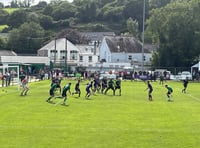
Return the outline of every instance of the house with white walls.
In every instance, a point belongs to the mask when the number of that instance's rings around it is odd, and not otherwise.
[[[99,49],[99,54],[100,62],[104,65],[108,65],[112,67],[121,67],[121,68],[126,66],[129,64],[133,66],[134,67],[135,66],[140,67],[142,64],[142,60],[144,60],[145,65],[149,65],[152,55],[152,51],[145,47],[144,48],[143,47],[144,51],[142,55],[142,43],[133,37],[115,36],[105,36],[103,40]],[[121,64],[124,63],[124,65]],[[103,64],[106,63],[108,64]],[[144,58],[143,56],[144,54]]]
[[[49,57],[55,68],[56,67],[61,67],[69,69],[69,66],[73,72],[78,65],[79,61],[79,49],[73,44],[65,38],[59,38],[61,39],[56,39],[51,41],[47,44],[38,50],[37,55],[40,56],[45,56]]]
[[[93,45],[76,45],[76,46],[79,50],[79,66],[82,67],[95,67],[96,65],[97,62],[98,64],[99,60],[99,48],[97,46]]]

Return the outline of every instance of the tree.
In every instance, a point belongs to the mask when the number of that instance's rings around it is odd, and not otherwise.
[[[137,21],[132,19],[133,18],[129,18],[127,21],[127,28],[130,34],[135,37],[138,38],[139,38],[139,25]]]
[[[18,28],[21,24],[25,23],[27,19],[27,16],[28,12],[27,14],[26,10],[21,9],[16,11],[15,11],[9,15],[11,16],[8,17],[7,24],[12,28]]]
[[[4,5],[1,1],[0,4],[0,9],[4,8]]]
[[[35,54],[37,53],[37,51],[41,46],[42,40],[43,42],[44,33],[44,29],[38,24],[34,22],[28,22],[30,23],[25,23],[20,26],[19,29],[13,29],[10,33],[10,35],[8,41],[8,45],[10,49],[11,49],[17,53]]]
[[[76,12],[76,7],[70,3],[68,2],[62,2],[54,6],[52,14],[52,16],[56,21],[60,20],[64,19],[63,20],[67,19],[71,17],[74,17]]]
[[[50,16],[44,15],[40,15],[39,19],[40,23],[41,26],[46,30],[51,29],[53,26],[53,18]]]
[[[5,50],[6,48],[6,40],[4,38],[0,37],[0,50]]]
[[[6,11],[2,9],[0,9],[0,24],[4,25],[5,24],[6,24],[7,19],[9,15],[10,14]]]
[[[171,2],[171,0],[150,0],[149,3],[150,9],[160,8],[165,6]]]
[[[124,8],[125,7],[123,10],[123,15],[125,19],[127,19],[131,17],[132,19],[137,21],[139,25],[139,29],[141,33],[142,32],[143,16],[143,10],[144,6],[143,8],[144,4],[143,6],[144,2],[143,4],[144,1],[142,0],[132,0],[134,1],[129,1],[125,4]],[[145,11],[145,18],[148,18],[149,14],[149,4],[147,0],[145,0],[145,6],[146,6]]]
[[[158,55],[160,66],[170,67],[177,66],[175,67],[185,66],[183,67],[191,66],[195,58],[200,55],[199,45],[200,39],[200,25],[199,27],[200,21],[200,15],[199,11],[200,9],[200,5],[199,1],[192,0],[189,2],[177,2],[171,3],[159,9],[154,9],[150,18],[147,22],[148,26],[147,31],[151,31],[152,35],[157,43],[159,44]]]
[[[90,22],[95,20],[96,19],[97,11],[97,7],[95,2],[89,2],[87,3],[83,6],[79,7],[81,6],[78,7],[78,11],[76,15],[80,21],[85,22]]]

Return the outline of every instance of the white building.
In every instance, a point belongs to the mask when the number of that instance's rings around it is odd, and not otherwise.
[[[106,65],[112,65],[112,67],[120,67],[127,66],[127,64],[130,64],[137,67],[141,65],[142,63],[143,57],[145,65],[148,65],[152,56],[152,52],[149,50],[145,48],[144,49],[144,58],[142,55],[142,45],[139,41],[132,37],[111,36],[110,36],[105,36],[103,40],[99,50],[100,54],[100,59],[101,63],[107,62],[105,63],[112,63]],[[124,65],[121,64],[124,63]]]
[[[99,48],[94,45],[78,45],[76,46],[79,50],[79,66],[82,67],[95,67],[96,65],[97,62],[98,64],[99,60]]]
[[[49,57],[52,62],[53,62],[54,66],[68,67],[73,68],[70,70],[75,70],[79,63],[79,49],[69,41],[65,38],[61,38],[59,39],[53,40],[49,43],[44,46],[38,50],[38,56],[45,56]]]

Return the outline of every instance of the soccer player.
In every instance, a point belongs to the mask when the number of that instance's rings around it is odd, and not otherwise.
[[[91,80],[91,82],[87,84],[86,89],[86,94],[85,98],[88,99],[92,93],[92,88],[93,82]]]
[[[80,85],[80,80],[78,80],[78,81],[75,85],[75,92],[71,93],[73,94],[71,95],[78,94],[78,96],[79,98],[81,94]]]
[[[160,84],[162,84],[162,86],[164,81],[164,77],[161,73],[160,78]]]
[[[188,82],[188,77],[186,77],[186,78],[183,82],[183,87],[185,88],[182,89],[182,93],[186,93],[186,91],[188,84],[189,80]]]
[[[50,100],[54,97],[55,93],[56,90],[59,84],[58,85],[58,81],[57,83],[53,83],[51,86],[50,90],[49,91],[50,97],[45,101],[50,102]]]
[[[167,85],[164,86],[166,87],[168,91],[167,90],[167,95],[168,101],[172,101],[171,98],[172,97],[173,89]]]
[[[148,93],[148,97],[149,101],[153,101],[152,96],[153,88],[150,82],[151,81],[147,81],[147,86],[146,91],[148,89],[149,90]]]
[[[103,94],[105,89],[107,88],[107,79],[108,78],[104,77],[103,78],[101,81],[101,93]]]
[[[113,95],[115,95],[115,93],[114,82],[112,78],[111,78],[108,83],[108,85],[107,89],[106,89],[104,94],[106,94],[109,89],[112,89],[113,91]]]
[[[51,86],[56,83],[57,85],[57,87],[55,91],[58,90],[59,90],[60,94],[61,92],[61,78],[57,77],[53,77],[52,80]]]
[[[121,97],[121,82],[120,78],[117,78],[115,82],[115,86],[114,95],[116,91],[118,88],[119,90],[119,94]]]
[[[94,81],[94,88],[93,92],[94,94],[97,90],[99,93],[100,87],[100,81],[98,76],[95,76]]]
[[[64,98],[63,105],[66,105],[67,97],[67,91],[71,94],[70,88],[71,84],[70,82],[68,85],[65,85],[62,91],[62,98]]]
[[[27,75],[21,82],[23,89],[21,93],[21,96],[26,95],[27,95],[28,90],[29,92],[29,87],[26,85],[28,84]]]

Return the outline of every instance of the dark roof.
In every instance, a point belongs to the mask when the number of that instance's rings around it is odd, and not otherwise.
[[[80,34],[84,37],[91,41],[101,41],[102,40],[104,36],[115,36],[115,33],[113,32],[81,32]]]
[[[105,39],[109,48],[111,52],[118,52],[135,53],[141,53],[142,51],[142,46],[141,42],[137,40],[133,37],[114,37],[106,36]],[[150,53],[150,51],[148,49],[144,48],[144,52],[146,53]]]
[[[17,56],[17,55],[14,51],[6,50],[0,50],[0,56]]]

